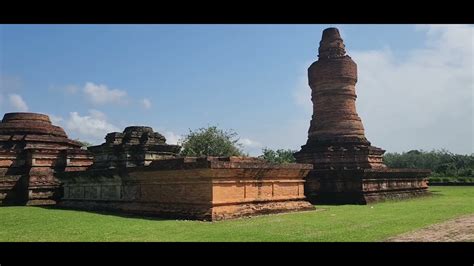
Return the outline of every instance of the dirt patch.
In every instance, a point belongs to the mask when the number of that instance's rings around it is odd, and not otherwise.
[[[422,229],[406,233],[387,239],[386,241],[391,242],[474,242],[474,215],[462,217],[442,223],[433,225]]]

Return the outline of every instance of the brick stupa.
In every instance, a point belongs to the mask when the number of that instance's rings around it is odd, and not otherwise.
[[[356,97],[355,87],[357,80],[357,65],[346,53],[344,43],[337,28],[328,28],[323,31],[319,49],[319,59],[308,68],[308,76],[313,105],[313,113],[308,134],[307,142],[295,156],[297,162],[314,164],[314,170],[308,175],[305,190],[307,196],[312,202],[331,203],[364,203],[389,198],[398,198],[427,194],[427,177],[431,173],[427,170],[413,169],[389,169],[383,162],[383,156],[384,150],[373,146],[366,138],[362,122],[356,110]]]
[[[46,205],[55,204],[60,195],[60,182],[55,176],[58,172],[79,171],[87,169],[92,163],[92,156],[85,150],[81,149],[81,143],[70,139],[61,127],[53,125],[47,115],[34,113],[6,113],[0,124],[0,205]]]

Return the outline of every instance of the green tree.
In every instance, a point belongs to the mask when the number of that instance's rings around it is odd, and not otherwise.
[[[182,149],[180,154],[183,156],[246,156],[242,150],[242,144],[238,143],[239,139],[237,133],[232,130],[224,130],[220,129],[215,126],[210,126],[206,128],[199,128],[197,131],[189,130],[189,132],[180,142]]]
[[[423,168],[432,170],[432,176],[441,177],[473,177],[474,173],[474,154],[466,155],[454,154],[442,148],[441,150],[423,151],[414,150],[402,153],[388,153],[384,155],[384,161],[386,165],[392,168]]]
[[[263,148],[262,151],[263,155],[262,155],[258,157],[264,159],[267,161],[271,163],[283,164],[286,163],[293,163],[296,161],[293,155],[296,151],[295,150],[287,149],[282,149],[274,150],[267,148]]]

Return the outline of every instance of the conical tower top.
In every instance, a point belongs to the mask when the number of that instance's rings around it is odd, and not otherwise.
[[[344,57],[346,55],[345,46],[343,40],[340,35],[338,28],[331,27],[324,30],[322,34],[322,38],[320,42],[319,50],[319,56],[318,54],[319,59],[327,59]]]

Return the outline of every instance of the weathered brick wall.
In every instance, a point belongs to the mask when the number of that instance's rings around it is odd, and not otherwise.
[[[0,124],[0,205],[11,204],[21,204],[35,205],[56,204],[57,190],[60,184],[54,176],[56,172],[85,170],[93,163],[91,154],[80,148],[81,144],[76,141],[68,139],[66,134],[62,128],[52,125],[48,116],[42,114],[28,113],[6,113]]]
[[[387,199],[393,198],[397,199],[423,195],[428,195],[428,182],[429,170],[413,169],[389,169],[386,168],[382,169],[338,170],[326,170],[320,169],[312,170],[306,178],[305,189],[307,198],[314,203],[357,203],[364,204]]]
[[[312,169],[310,165],[293,164],[281,166],[272,165],[259,161],[246,162],[237,158],[209,158],[166,159],[146,167],[142,167],[104,170],[91,170],[83,172],[65,173],[61,174],[60,178],[64,185],[64,196],[59,206],[97,210],[108,210],[140,214],[208,220],[216,220],[260,214],[312,209],[311,205],[305,201],[304,190],[304,176]]]
[[[151,127],[143,126],[131,126],[126,128],[121,132],[116,132],[108,133],[105,138],[106,142],[100,145],[88,147],[88,150],[94,154],[94,163],[93,168],[100,169],[112,168],[145,166],[149,165],[152,161],[171,158],[175,158],[181,146],[166,144],[166,138],[158,132],[154,132]]]

